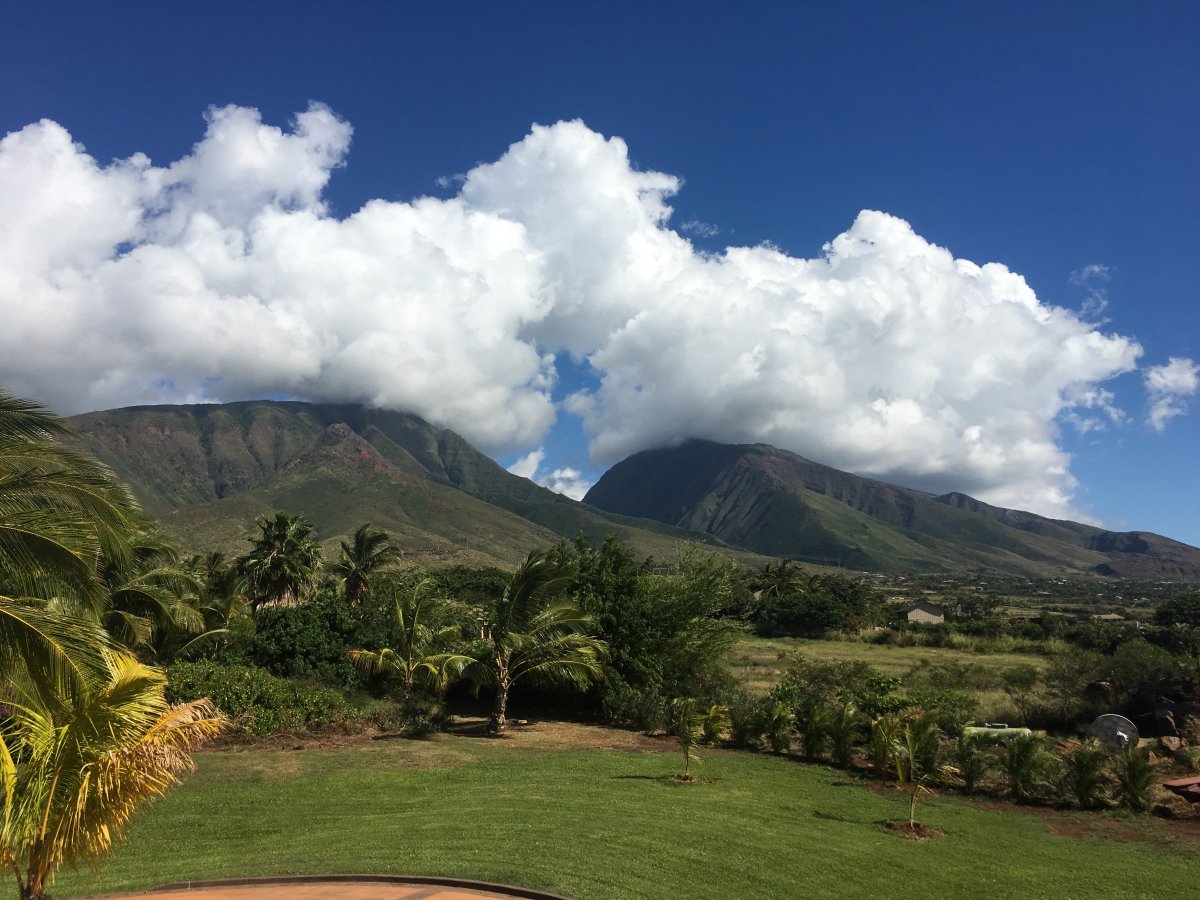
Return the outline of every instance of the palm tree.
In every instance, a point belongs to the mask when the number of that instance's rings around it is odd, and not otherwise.
[[[1086,809],[1097,806],[1103,793],[1109,782],[1108,774],[1105,770],[1109,757],[1108,751],[1093,738],[1088,740],[1071,750],[1067,757],[1067,785],[1079,806]]]
[[[549,564],[544,553],[532,550],[525,561],[515,572],[482,628],[482,638],[473,652],[476,664],[471,670],[478,681],[495,686],[496,697],[488,728],[489,733],[499,736],[507,732],[506,712],[509,693],[513,685],[522,680],[540,680],[570,684],[582,689],[601,675],[607,648],[604,642],[591,636],[592,621],[570,600],[555,597],[556,592],[567,586],[571,580]]]
[[[804,572],[789,560],[783,559],[772,563],[768,562],[758,574],[755,580],[763,597],[771,597],[780,598],[792,593],[797,587]]]
[[[684,769],[679,778],[684,781],[691,781],[690,768],[691,763],[700,761],[695,751],[699,746],[702,734],[710,730],[718,731],[724,728],[723,723],[728,721],[728,709],[719,705],[712,705],[707,711],[700,707],[696,700],[689,698],[681,698],[673,701],[671,711],[671,730],[677,741],[684,758]]]
[[[131,538],[131,553],[123,565],[113,562],[106,566],[103,576],[110,595],[103,622],[115,638],[130,648],[148,646],[168,632],[196,635],[205,630],[205,619],[200,607],[203,584],[194,574],[178,564],[178,550],[151,526],[140,528]]]
[[[104,650],[110,645],[97,617],[109,595],[100,573],[105,560],[129,558],[128,534],[141,515],[131,496],[101,464],[58,443],[68,432],[58,419],[34,402],[14,398],[0,389],[0,684],[25,683],[31,692],[46,701],[97,686],[105,676]],[[77,607],[86,617],[61,615],[63,605]]]
[[[261,532],[259,538],[252,538],[253,549],[239,560],[239,569],[247,578],[251,590],[253,614],[265,606],[292,606],[300,602],[306,592],[314,586],[320,570],[323,550],[314,537],[315,528],[301,517],[279,512],[271,520],[264,516],[255,521]]]
[[[431,579],[421,580],[409,594],[395,580],[387,579],[380,587],[381,592],[393,594],[395,619],[392,626],[395,647],[377,651],[351,650],[347,654],[354,665],[368,674],[387,673],[400,675],[406,698],[411,697],[416,687],[422,681],[439,691],[444,688],[449,674],[460,672],[475,659],[464,653],[455,652],[454,648],[462,643],[463,631],[460,623],[464,608],[459,604],[430,594],[428,589],[434,584]]]
[[[190,747],[224,728],[224,718],[207,699],[172,707],[165,701],[165,675],[121,653],[107,653],[107,677],[102,687],[52,699],[24,691],[18,681],[6,703],[10,711],[0,730],[0,777],[3,818],[0,828],[0,867],[15,876],[21,900],[41,900],[58,867],[105,854],[140,804],[176,783],[178,774],[191,769]]]
[[[101,576],[104,565],[124,562],[132,554],[129,539],[143,519],[130,493],[98,462],[66,447],[58,440],[68,432],[59,420],[35,403],[17,399],[0,390],[0,597],[10,601],[23,599],[56,600],[92,610],[98,617],[109,596]]]
[[[165,675],[115,650],[100,620],[107,614],[164,586],[144,568],[136,573],[143,581],[131,584],[140,529],[146,524],[130,494],[101,464],[58,443],[67,430],[43,408],[0,392],[0,684],[4,684],[4,715],[0,725],[0,867],[15,875],[21,898],[41,898],[58,865],[102,854],[139,803],[170,786],[176,773],[190,766],[189,745],[221,728],[220,716],[207,700],[170,709],[165,700]]]
[[[403,555],[400,549],[391,545],[388,533],[380,529],[375,529],[368,523],[357,529],[351,543],[341,542],[341,559],[332,568],[333,574],[339,579],[348,602],[355,605],[369,591],[371,575],[382,571],[399,560]]]

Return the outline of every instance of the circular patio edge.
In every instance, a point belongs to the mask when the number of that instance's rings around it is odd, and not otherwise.
[[[434,886],[484,892],[495,895],[532,900],[571,900],[565,896],[525,888],[474,880],[434,876],[407,876],[360,874],[328,874],[322,875],[272,876],[177,882],[162,885],[143,891],[131,893],[98,895],[97,900],[101,897],[135,897],[158,893],[183,893],[208,889],[281,885],[357,884],[373,883],[418,886]]]

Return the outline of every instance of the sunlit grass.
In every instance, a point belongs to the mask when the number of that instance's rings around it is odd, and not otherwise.
[[[673,754],[620,750],[538,750],[513,741],[444,737],[430,742],[384,742],[338,751],[249,751],[201,755],[196,775],[141,816],[121,850],[99,875],[70,874],[59,883],[57,895],[140,889],[171,881],[252,875],[347,872],[430,874],[475,878],[542,888],[577,898],[816,897],[953,897],[987,890],[998,896],[1128,897],[1131,882],[1139,895],[1171,894],[1192,880],[1200,853],[1171,842],[1168,824],[1149,820],[1150,841],[1127,843],[1053,836],[1041,818],[1024,812],[987,810],[948,796],[921,802],[920,818],[947,834],[943,840],[918,845],[881,830],[878,822],[906,815],[906,800],[852,784],[839,771],[748,753],[705,750],[699,773],[709,782],[680,787],[666,779],[680,764]]]

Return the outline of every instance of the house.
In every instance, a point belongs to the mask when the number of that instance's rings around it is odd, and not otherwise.
[[[901,609],[901,613],[909,623],[938,624],[945,622],[945,609],[941,606],[926,600],[919,600]]]

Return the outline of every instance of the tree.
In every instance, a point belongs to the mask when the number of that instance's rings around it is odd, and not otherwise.
[[[384,571],[398,561],[403,555],[401,550],[390,543],[390,537],[386,531],[372,528],[368,522],[357,529],[351,542],[341,541],[341,559],[331,567],[331,571],[338,579],[348,602],[354,605],[369,591],[371,575]]]
[[[1028,723],[1034,710],[1036,701],[1036,690],[1039,680],[1039,672],[1035,667],[1026,664],[1007,669],[1002,675],[1002,683],[1004,691],[1014,703],[1023,723]]]
[[[253,614],[265,606],[295,606],[315,584],[322,560],[322,550],[314,535],[315,528],[301,517],[279,512],[272,519],[262,516],[255,522],[261,534],[251,540],[253,549],[239,560],[239,569],[247,578],[252,594],[251,604]]]
[[[728,720],[728,711],[723,707],[715,705],[705,711],[694,698],[681,698],[673,701],[671,714],[672,730],[684,759],[684,770],[679,778],[684,781],[694,780],[690,773],[690,764],[699,761],[699,757],[695,752],[699,745],[702,734],[714,727],[717,723]]]
[[[0,866],[15,877],[22,900],[42,898],[58,867],[105,854],[135,811],[149,797],[160,795],[193,765],[188,750],[198,742],[219,732],[226,722],[207,699],[172,707],[165,700],[166,679],[161,671],[142,665],[128,655],[111,653],[107,655],[108,677],[102,687],[53,698],[25,691],[19,681],[6,701],[9,712],[0,731],[0,782],[2,786],[3,820],[0,826]]]
[[[1079,806],[1086,809],[1095,807],[1109,781],[1105,768],[1109,758],[1109,752],[1094,739],[1089,739],[1073,749],[1067,756],[1067,786]]]
[[[782,559],[774,562],[768,562],[755,577],[753,583],[763,598],[777,598],[786,596],[796,590],[804,575],[803,571],[790,560]]]
[[[512,575],[503,595],[491,611],[483,627],[483,637],[472,654],[476,662],[470,671],[478,681],[493,686],[496,691],[494,706],[488,725],[489,734],[500,736],[507,732],[507,705],[510,689],[521,680],[541,680],[569,684],[581,689],[601,675],[607,645],[590,634],[594,623],[575,603],[560,596],[571,580],[549,563],[544,552],[532,551]]]
[[[1189,628],[1200,629],[1200,591],[1188,591],[1179,594],[1157,608],[1155,614],[1155,624],[1166,627],[1181,625]]]
[[[145,526],[132,536],[129,555],[121,562],[114,561],[105,566],[103,577],[109,596],[104,613],[104,625],[115,638],[129,648],[147,647],[159,640],[167,633],[172,632],[192,637],[205,631],[205,618],[200,606],[204,586],[200,579],[178,563],[178,550],[151,526]]]
[[[1042,785],[1044,778],[1052,764],[1053,758],[1044,748],[1041,741],[1033,735],[1013,737],[1005,744],[1004,766],[1013,798],[1019,801],[1030,799]]]
[[[99,619],[111,597],[101,575],[106,565],[124,563],[131,554],[130,539],[144,519],[129,491],[114,478],[111,472],[93,459],[66,447],[58,440],[69,432],[60,421],[35,403],[14,398],[0,390],[0,598],[7,602],[45,602]]]
[[[992,767],[993,757],[978,734],[967,731],[965,727],[959,730],[956,756],[957,768],[967,793],[973,792]]]
[[[135,600],[127,575],[137,567],[139,538],[145,535],[145,521],[128,491],[103,466],[57,442],[67,431],[58,420],[32,402],[16,400],[0,390],[0,683],[5,686],[0,724],[0,868],[13,873],[22,900],[41,897],[59,865],[102,854],[144,798],[163,792],[190,763],[187,747],[222,727],[219,715],[206,701],[171,709],[165,699],[163,674],[116,650],[100,620]],[[136,594],[143,599],[154,581],[143,577]]]
[[[844,768],[849,766],[854,747],[862,724],[862,716],[855,704],[850,700],[833,710],[828,721],[828,732],[830,740],[832,758],[835,765]]]
[[[423,682],[437,690],[443,689],[449,674],[460,672],[475,660],[467,654],[454,651],[462,642],[462,606],[432,594],[433,581],[429,579],[420,580],[410,592],[395,580],[388,579],[380,589],[383,596],[392,595],[395,619],[392,624],[394,647],[373,651],[362,649],[348,651],[348,657],[357,668],[368,674],[395,674],[400,677],[405,697],[411,697],[416,687]]]
[[[1148,749],[1131,744],[1119,753],[1116,759],[1114,775],[1121,802],[1135,812],[1144,812],[1149,809],[1153,799],[1156,781],[1153,765],[1150,761]]]

